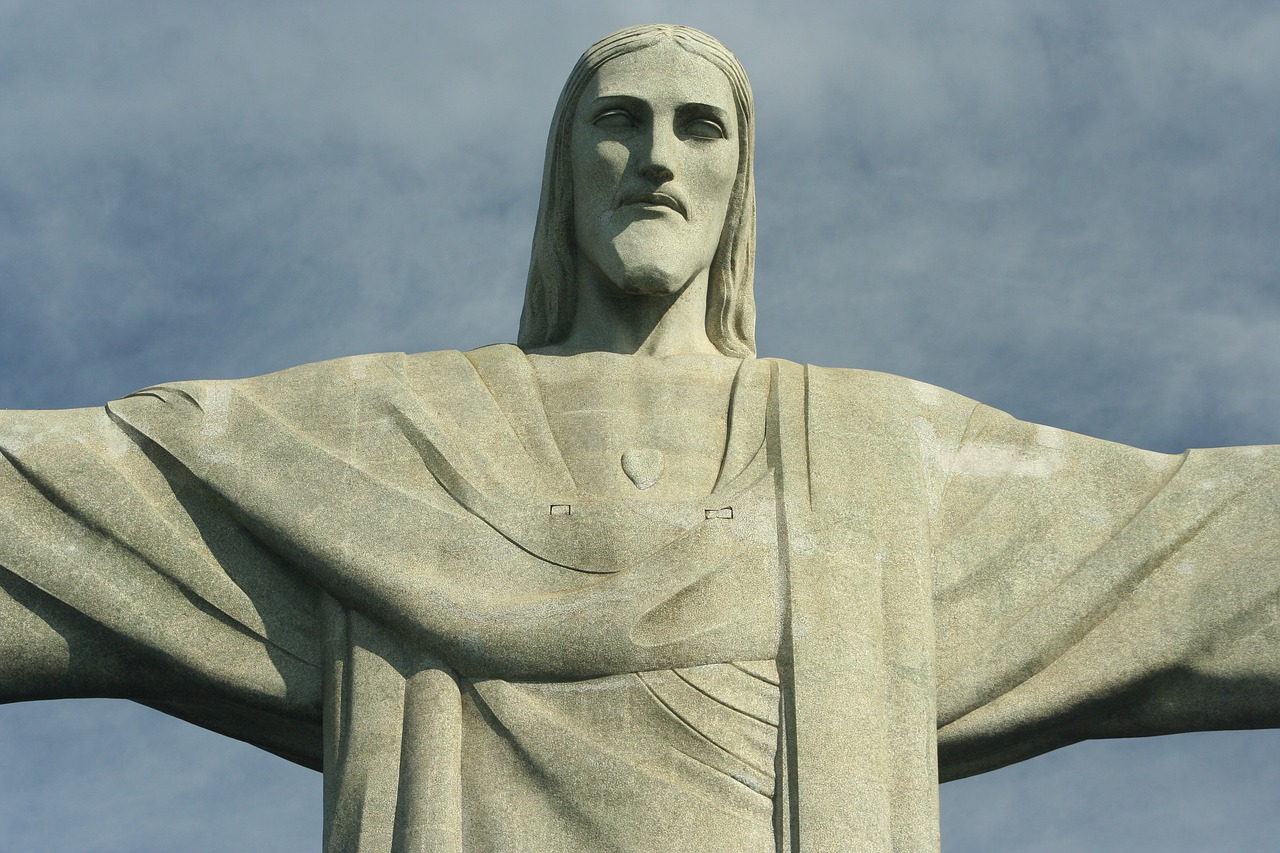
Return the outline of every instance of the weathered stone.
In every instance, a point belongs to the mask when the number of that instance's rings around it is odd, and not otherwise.
[[[467,851],[936,851],[937,785],[1085,738],[1280,724],[1279,448],[1237,448],[1164,456],[1025,423],[949,392],[894,376],[754,359],[752,285],[754,226],[751,93],[738,63],[710,37],[684,28],[644,27],[612,34],[587,52],[567,82],[553,125],[519,347],[355,357],[235,382],[193,382],[149,388],[99,410],[0,413],[0,699],[123,695],[325,771],[328,850]]]

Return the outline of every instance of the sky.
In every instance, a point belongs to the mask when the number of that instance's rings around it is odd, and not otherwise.
[[[595,39],[626,24],[661,21],[694,25],[722,39],[745,64],[756,94],[759,231],[756,277],[760,355],[901,374],[949,388],[1027,419],[1158,451],[1280,441],[1280,2],[1122,0],[879,0],[801,3],[731,2],[350,3],[226,0],[219,2],[0,2],[0,408],[90,407],[159,381],[256,375],[300,363],[364,352],[464,349],[515,338],[548,126],[559,88],[578,54]],[[85,700],[0,707],[0,851],[312,851],[320,846],[320,775],[126,702]],[[1235,732],[1083,744],[942,789],[944,851],[1261,851],[1280,837],[1280,734]]]

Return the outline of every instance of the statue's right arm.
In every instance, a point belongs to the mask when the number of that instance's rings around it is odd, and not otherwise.
[[[273,714],[308,716],[318,706],[319,672],[313,643],[316,594],[243,530],[226,506],[164,452],[102,408],[58,411],[0,412],[0,702],[87,696],[130,697],[220,729],[195,705],[227,702]]]
[[[64,412],[0,412],[0,700],[13,701],[80,696],[120,695],[128,683],[127,646],[91,614],[76,606],[75,588],[92,584],[93,564],[102,565],[83,552],[96,538],[58,495],[75,487],[72,471],[54,472],[60,464],[72,469],[86,457],[84,442],[109,436],[96,411],[76,410]],[[133,670],[145,677],[145,668]]]

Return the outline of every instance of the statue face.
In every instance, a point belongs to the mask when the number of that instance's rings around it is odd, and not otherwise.
[[[623,292],[638,294],[675,294],[709,268],[717,250],[738,166],[738,129],[732,89],[724,74],[709,62],[667,41],[607,62],[587,86],[575,110],[571,139],[575,239],[580,262],[590,263]]]

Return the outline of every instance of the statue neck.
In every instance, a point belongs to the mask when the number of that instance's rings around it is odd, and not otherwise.
[[[719,355],[719,351],[708,337],[706,330],[706,312],[709,275],[705,269],[675,294],[636,294],[623,292],[595,266],[579,260],[577,280],[578,290],[574,320],[569,334],[563,342],[541,350],[545,354],[569,355],[586,352],[606,352],[660,357],[695,354]]]

